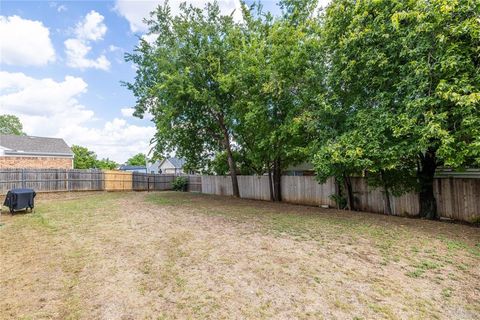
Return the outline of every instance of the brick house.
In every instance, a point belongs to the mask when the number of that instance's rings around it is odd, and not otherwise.
[[[0,135],[0,168],[29,168],[46,169],[50,168],[61,169],[72,169],[74,155],[70,148],[63,139],[55,138],[38,137],[30,136]]]

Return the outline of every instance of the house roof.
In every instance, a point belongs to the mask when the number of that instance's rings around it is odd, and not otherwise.
[[[175,168],[179,169],[183,168],[183,167],[185,163],[185,159],[173,157],[165,159],[170,162]]]
[[[5,148],[4,153],[7,154],[53,155],[66,156],[72,156],[74,155],[70,148],[62,138],[53,138],[29,136],[5,135],[0,135],[0,147]]]
[[[127,171],[128,170],[146,170],[146,168],[145,166],[129,165],[121,165],[119,168],[119,170]]]

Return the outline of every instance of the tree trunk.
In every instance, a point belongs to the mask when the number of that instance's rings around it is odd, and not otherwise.
[[[434,177],[437,165],[436,156],[436,151],[433,149],[429,149],[425,154],[420,155],[420,160],[419,167],[417,171],[417,176],[420,187],[419,197],[420,203],[420,208],[419,217],[426,218],[432,220],[440,219],[439,218],[437,210],[436,201],[433,190],[433,185]]]
[[[337,209],[343,209],[341,200],[343,196],[342,191],[342,189],[338,182],[339,182],[337,178],[335,178],[335,195],[337,196],[336,205],[337,205]]]
[[[380,173],[384,190],[384,198],[386,214],[388,215],[392,215],[392,211],[390,198],[390,194],[388,186],[385,177],[383,169],[382,171],[381,169]]]
[[[347,204],[348,210],[355,210],[355,206],[353,192],[350,177],[344,173],[343,178],[345,190],[347,197]]]
[[[236,170],[236,165],[231,149],[230,142],[228,142],[227,153],[229,169],[232,182],[232,186],[233,196],[239,198],[240,196],[238,182]]]
[[[232,184],[233,196],[239,198],[240,196],[237,175],[237,169],[235,159],[234,159],[231,147],[230,136],[226,127],[225,126],[224,121],[222,116],[219,116],[219,124],[221,128],[223,136],[224,142],[223,140],[224,147],[227,153],[227,157]]]
[[[281,172],[282,174],[281,164],[280,160],[276,159],[275,161],[274,159],[273,170],[273,174],[274,194],[274,201],[281,201],[282,198],[281,193]]]
[[[272,178],[272,174],[270,165],[269,163],[268,172],[269,185],[270,195],[270,201],[274,201],[273,183]]]

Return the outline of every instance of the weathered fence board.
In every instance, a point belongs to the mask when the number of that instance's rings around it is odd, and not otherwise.
[[[140,173],[134,172],[133,175],[132,188],[136,191],[155,191],[172,190],[172,183],[177,177],[182,176],[187,177],[188,181],[187,190],[189,192],[201,192],[202,190],[201,176],[189,175],[172,175],[160,174]]]
[[[196,175],[189,175],[188,178],[188,186],[187,191],[190,192],[202,192],[202,176]]]
[[[138,191],[151,191],[172,190],[171,182],[175,179],[175,175],[169,175],[153,174],[141,173],[133,172],[133,190]]]
[[[334,206],[335,203],[330,196],[335,193],[335,182],[333,178],[328,179],[325,184],[319,184],[313,176],[282,176],[281,184],[282,192],[282,200],[290,203],[312,205],[325,205]]]
[[[69,170],[61,169],[0,169],[0,194],[6,194],[10,189],[17,188],[30,188],[34,189],[38,192],[82,191],[104,190],[104,176],[102,171],[98,170],[77,170],[73,169]]]

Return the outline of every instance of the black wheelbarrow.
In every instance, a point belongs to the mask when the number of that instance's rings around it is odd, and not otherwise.
[[[10,213],[14,214],[16,210],[17,211],[22,210],[26,210],[30,209],[30,211],[34,211],[34,199],[37,193],[32,189],[21,189],[13,189],[8,192],[6,198],[4,202],[4,206],[9,207]]]

